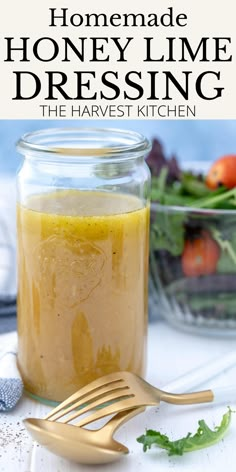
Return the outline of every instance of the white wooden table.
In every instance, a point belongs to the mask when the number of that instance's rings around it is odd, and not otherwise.
[[[157,429],[175,439],[196,431],[198,420],[204,418],[211,428],[219,424],[223,413],[227,411],[227,405],[215,406],[211,405],[191,406],[174,406],[162,404],[160,409],[154,408],[148,408],[146,412],[133,419],[119,430],[116,435],[117,439],[127,445],[131,453],[116,463],[103,466],[87,466],[71,463],[48,452],[40,446],[32,442],[22,423],[25,417],[34,416],[43,417],[49,408],[24,397],[13,412],[6,414],[0,413],[0,472],[86,472],[98,470],[106,472],[128,472],[151,471],[200,472],[204,471],[211,472],[236,472],[236,413],[232,417],[232,422],[229,432],[223,441],[212,447],[179,457],[169,457],[166,452],[156,448],[144,454],[141,445],[136,442],[136,438],[144,432],[146,428]],[[236,340],[209,338],[200,337],[176,331],[163,322],[158,322],[149,326],[148,358],[147,379],[155,385],[161,387],[189,370],[236,348]],[[231,384],[236,382],[236,367],[214,379],[207,386],[217,386]],[[0,336],[0,351],[4,348],[17,333],[13,333]],[[236,400],[230,405],[236,410]]]

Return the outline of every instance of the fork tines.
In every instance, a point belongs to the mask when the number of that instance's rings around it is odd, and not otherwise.
[[[56,407],[44,418],[51,421],[55,421],[59,419],[64,423],[68,423],[90,411],[96,408],[100,408],[96,413],[84,418],[77,426],[81,426],[89,423],[112,413],[112,406],[115,403],[121,400],[125,400],[133,397],[133,394],[129,394],[129,387],[122,376],[122,372],[119,372],[120,376],[117,377],[117,373],[107,375],[92,382],[75,393]],[[74,411],[71,415],[68,414]]]

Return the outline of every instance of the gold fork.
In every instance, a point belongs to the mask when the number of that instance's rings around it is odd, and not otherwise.
[[[218,401],[232,398],[236,393],[236,386],[212,390],[210,389],[192,393],[178,394],[170,393],[154,387],[140,377],[130,372],[117,372],[102,377],[92,382],[75,393],[51,411],[46,418],[51,421],[56,421],[60,418],[63,423],[68,423],[82,416],[86,413],[90,413],[79,421],[76,425],[82,427],[108,415],[114,414],[128,409],[146,406],[158,405],[162,401],[169,403],[181,405]],[[98,409],[93,412],[94,409]]]

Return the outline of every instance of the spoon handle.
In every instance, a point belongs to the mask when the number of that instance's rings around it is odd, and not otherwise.
[[[109,436],[112,432],[112,434],[123,424],[135,416],[139,414],[144,411],[145,411],[146,407],[138,407],[140,408],[135,408],[127,410],[122,411],[118,413],[109,420],[101,429],[104,433],[106,430],[106,434]]]

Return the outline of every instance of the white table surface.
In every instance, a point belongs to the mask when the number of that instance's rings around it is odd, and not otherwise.
[[[172,471],[177,472],[196,472],[200,471],[215,472],[234,472],[236,468],[236,414],[232,416],[232,423],[225,439],[216,445],[206,449],[187,454],[181,457],[169,457],[165,451],[156,448],[144,454],[141,445],[136,442],[136,437],[144,433],[145,428],[157,429],[175,439],[197,430],[197,420],[204,418],[211,428],[219,424],[223,413],[228,409],[226,404],[219,405],[173,406],[162,403],[160,408],[149,408],[143,413],[120,428],[116,435],[117,439],[127,445],[130,450],[130,454],[124,457],[118,462],[104,466],[85,466],[69,462],[54,455],[32,441],[30,437],[23,427],[22,420],[26,417],[43,417],[48,410],[46,406],[39,404],[24,396],[14,411],[6,414],[0,413],[0,472],[86,472],[98,470],[106,472]],[[234,350],[236,345],[236,339],[221,339],[200,337],[175,330],[163,322],[158,322],[149,326],[147,380],[160,388],[173,379],[198,366],[227,352]],[[203,386],[211,387],[236,383],[236,367],[213,379]],[[3,350],[16,335],[15,333],[0,335],[0,350]],[[232,408],[236,410],[236,397],[235,402],[230,404]]]

